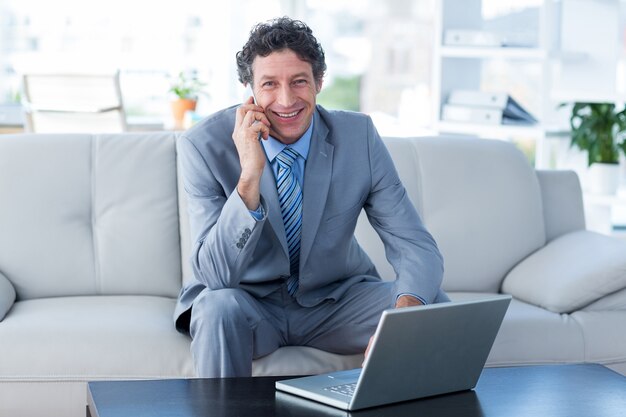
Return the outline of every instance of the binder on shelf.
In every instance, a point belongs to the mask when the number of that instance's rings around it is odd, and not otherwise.
[[[502,41],[500,36],[495,33],[486,31],[474,30],[449,29],[444,32],[443,44],[447,46],[465,46],[488,47],[498,47],[502,46]]]
[[[493,93],[476,90],[453,90],[450,94],[442,112],[442,119],[453,121],[462,121],[469,122],[464,115],[471,114],[475,123],[493,123],[509,125],[528,125],[537,123],[537,120],[507,93]],[[499,118],[494,118],[488,111],[495,111],[499,113]],[[453,106],[453,109],[446,111],[446,106]],[[474,112],[468,112],[467,109],[471,110],[477,110]],[[460,109],[466,109],[464,113]]]
[[[447,46],[501,47],[511,47],[528,48],[537,46],[537,41],[531,32],[513,32],[505,34],[481,30],[449,29],[444,32],[443,41],[443,45]]]
[[[507,93],[498,93],[486,92],[478,90],[452,90],[448,96],[447,103],[451,104],[472,106],[487,107],[503,108],[506,106],[508,97],[509,97]]]
[[[496,108],[480,107],[449,104],[444,104],[442,112],[442,119],[448,121],[471,123],[492,124],[496,125],[502,123],[502,111]]]

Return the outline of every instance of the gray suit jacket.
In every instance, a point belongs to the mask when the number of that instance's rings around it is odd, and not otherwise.
[[[360,281],[381,279],[371,261],[353,236],[360,210],[364,208],[369,220],[383,241],[387,257],[397,276],[393,298],[402,293],[414,293],[430,303],[439,295],[443,271],[442,257],[432,236],[427,232],[400,181],[392,161],[370,118],[363,114],[340,111],[328,111],[317,105],[309,154],[305,166],[303,190],[303,222],[302,226],[298,302],[304,306],[313,306],[328,299],[337,300],[353,284]],[[240,161],[232,138],[236,108],[232,107],[210,116],[186,132],[179,141],[183,180],[188,197],[194,278],[182,288],[175,314],[178,329],[186,329],[193,300],[205,288],[212,290],[240,287],[261,298],[276,289],[289,274],[289,257],[274,176],[270,163],[266,164],[261,183],[261,201],[267,217],[258,222],[252,217],[236,190],[240,172]]]

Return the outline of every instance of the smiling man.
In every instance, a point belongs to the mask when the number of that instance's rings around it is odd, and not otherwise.
[[[179,141],[183,180],[188,198],[193,250],[192,261],[194,276],[181,291],[175,315],[177,329],[192,335],[192,352],[198,377],[251,376],[252,360],[288,345],[308,346],[342,354],[363,353],[384,309],[445,301],[449,299],[440,288],[444,263],[434,240],[422,224],[399,179],[391,159],[369,117],[358,113],[327,110],[316,104],[326,68],[324,53],[309,27],[296,19],[281,18],[256,26],[236,59],[240,81],[254,92],[244,104],[213,114],[186,132]],[[396,271],[396,281],[382,281],[374,266],[354,238],[356,222],[362,208],[383,241],[388,259]]]

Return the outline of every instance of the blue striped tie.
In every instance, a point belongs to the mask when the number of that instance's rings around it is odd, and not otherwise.
[[[278,166],[277,187],[280,206],[286,233],[286,237],[290,260],[290,276],[287,281],[287,289],[290,295],[294,295],[298,289],[298,276],[300,248],[300,243],[302,223],[302,193],[300,185],[292,171],[292,166],[299,154],[294,150],[290,148],[284,148],[277,156]]]

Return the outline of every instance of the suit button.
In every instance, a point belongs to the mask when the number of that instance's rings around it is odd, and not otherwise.
[[[251,234],[251,230],[248,228],[247,227],[244,231],[244,233],[245,233],[249,235]]]
[[[243,244],[239,242],[239,243],[236,244],[237,248],[241,249],[243,248]]]

